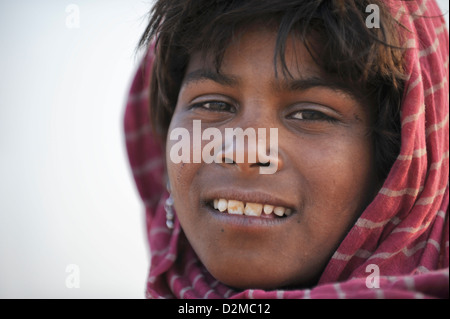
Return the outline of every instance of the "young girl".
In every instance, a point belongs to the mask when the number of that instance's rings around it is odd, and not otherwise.
[[[448,31],[435,1],[305,1],[224,1],[158,0],[140,44],[148,46],[148,53],[133,82],[125,116],[126,141],[131,165],[138,189],[146,207],[151,263],[147,289],[147,298],[403,298],[448,297]],[[247,139],[240,149],[233,140],[211,138],[243,130]],[[270,173],[262,174],[263,168],[271,168]]]

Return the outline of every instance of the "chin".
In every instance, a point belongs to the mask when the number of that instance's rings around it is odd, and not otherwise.
[[[224,284],[239,290],[252,289],[274,290],[284,288],[289,289],[289,287],[310,287],[317,282],[317,276],[312,277],[302,274],[279,271],[258,265],[253,264],[249,262],[243,262],[241,261],[236,264],[229,262],[222,263],[219,265],[214,265],[211,267],[206,267],[213,277]],[[249,265],[253,265],[250,270]]]

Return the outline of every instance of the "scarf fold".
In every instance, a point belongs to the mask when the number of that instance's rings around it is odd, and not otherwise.
[[[379,193],[362,214],[331,258],[316,287],[309,289],[267,291],[252,289],[238,291],[224,285],[211,276],[200,261],[186,239],[177,218],[171,231],[166,226],[164,203],[169,195],[165,189],[164,174],[164,155],[161,147],[153,136],[149,118],[149,85],[154,55],[153,48],[149,50],[138,70],[132,83],[124,117],[125,139],[129,160],[138,191],[145,205],[147,233],[151,254],[151,261],[146,294],[146,298],[422,298],[433,297],[448,298],[449,288],[449,137],[448,30],[439,8],[434,0],[419,0],[415,1],[389,1],[394,17],[411,32],[406,33],[405,45],[406,73],[408,77],[402,102],[401,117],[401,148],[400,153]]]

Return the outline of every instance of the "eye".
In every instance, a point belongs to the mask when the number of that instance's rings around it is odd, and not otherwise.
[[[219,112],[227,112],[234,113],[236,112],[236,108],[232,105],[228,103],[220,101],[205,101],[207,102],[196,103],[191,106],[191,108],[196,109],[205,109],[210,111]]]
[[[303,111],[298,111],[292,114],[290,118],[306,121],[326,121],[333,122],[337,120],[321,112],[312,110],[301,110]]]

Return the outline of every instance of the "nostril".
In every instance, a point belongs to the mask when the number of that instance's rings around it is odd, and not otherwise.
[[[269,167],[271,164],[269,160],[268,162],[264,163],[258,162],[251,165],[251,166],[264,167]]]
[[[225,157],[225,155],[222,159],[222,163],[231,164],[233,165],[236,164],[236,163],[233,158]]]

